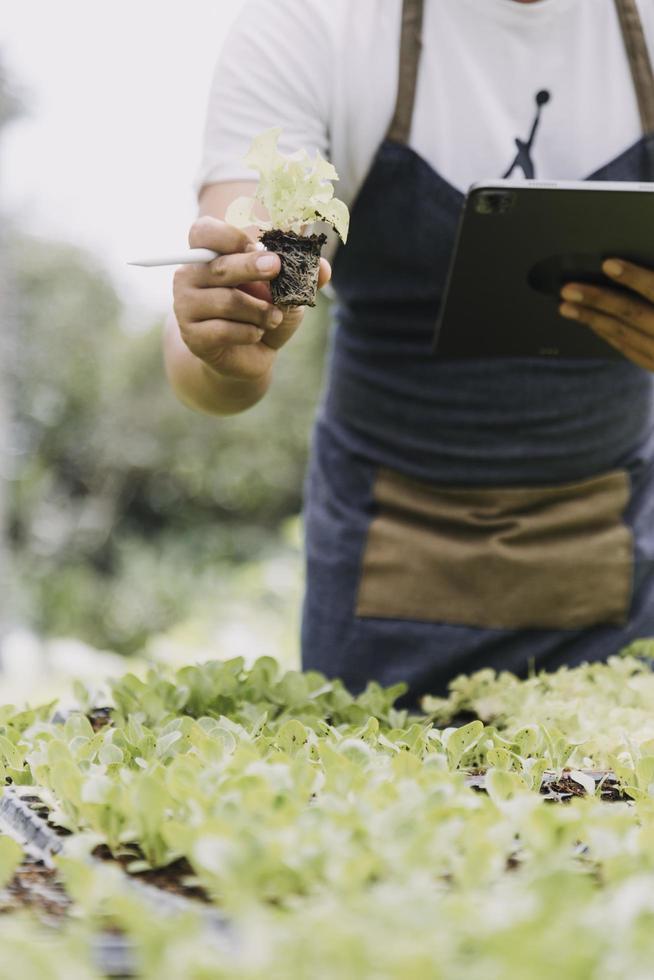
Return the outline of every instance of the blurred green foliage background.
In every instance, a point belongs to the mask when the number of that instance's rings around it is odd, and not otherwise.
[[[308,312],[302,328],[279,357],[273,387],[261,404],[240,416],[218,419],[194,413],[177,402],[164,377],[161,349],[163,322],[145,324],[141,335],[127,335],[119,326],[124,319],[120,298],[95,258],[70,246],[4,231],[10,287],[5,319],[4,400],[8,407],[5,464],[5,517],[11,618],[46,636],[75,636],[97,647],[129,654],[141,650],[150,635],[164,633],[195,615],[217,615],[225,598],[235,601],[248,589],[263,603],[299,603],[297,580],[300,559],[297,523],[311,424],[321,382],[327,335],[327,300]]]

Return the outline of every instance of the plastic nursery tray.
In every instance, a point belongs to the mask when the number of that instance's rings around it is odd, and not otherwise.
[[[18,841],[31,858],[42,862],[48,868],[54,868],[52,857],[62,849],[63,844],[62,835],[57,833],[49,824],[42,814],[48,809],[41,799],[32,793],[32,786],[29,793],[19,794],[13,786],[4,788],[0,803],[0,831]]]
[[[107,725],[113,724],[111,717],[111,711],[113,710],[111,706],[96,706],[86,713],[86,716],[95,731]],[[54,712],[49,721],[53,724],[64,724],[68,717],[73,713],[77,713],[76,709],[58,707]]]
[[[18,841],[32,860],[42,862],[46,868],[54,868],[53,858],[56,853],[65,852],[65,842],[69,832],[48,822],[48,807],[38,795],[38,788],[8,786],[3,788],[0,800],[0,832]],[[153,914],[174,915],[193,911],[201,916],[207,935],[207,940],[215,945],[218,953],[234,942],[228,920],[217,910],[202,907],[198,901],[160,889],[125,873],[125,885],[151,906]],[[94,957],[98,970],[108,977],[129,977],[136,976],[132,943],[120,934],[105,932],[98,937],[94,951]],[[99,859],[91,856],[87,860],[97,865],[104,863]]]
[[[570,776],[572,770],[568,768],[559,773],[549,770],[544,773],[540,791],[545,800],[564,802],[575,796],[582,796],[586,794],[581,786],[573,781]],[[629,798],[619,789],[619,781],[612,770],[585,770],[577,770],[590,777],[595,781],[596,787],[601,783],[601,799],[610,802],[618,801],[630,802]],[[485,791],[485,772],[467,774],[465,781],[467,786],[480,791]]]
[[[0,914],[26,909],[36,914],[39,920],[46,925],[55,927],[68,915],[72,902],[56,875],[56,871],[45,867],[43,862],[25,858],[12,877],[0,891]]]

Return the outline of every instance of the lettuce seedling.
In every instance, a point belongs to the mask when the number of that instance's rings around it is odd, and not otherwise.
[[[244,160],[246,165],[260,174],[254,197],[238,197],[228,207],[224,220],[237,227],[258,226],[263,232],[259,239],[266,247],[280,256],[281,272],[270,284],[273,301],[284,306],[315,305],[321,249],[327,239],[324,234],[303,235],[306,226],[321,220],[330,223],[345,244],[349,226],[349,211],[344,203],[333,196],[334,190],[331,182],[339,179],[335,167],[317,152],[312,160],[304,148],[286,156],[276,148],[282,130],[275,126],[255,138]],[[252,211],[256,200],[268,211],[269,220],[258,219]]]

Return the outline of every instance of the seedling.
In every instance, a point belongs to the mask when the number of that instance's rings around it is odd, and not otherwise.
[[[314,160],[302,149],[290,155],[281,154],[276,147],[282,130],[275,126],[255,138],[244,160],[247,166],[260,174],[254,197],[239,197],[232,202],[226,211],[225,220],[236,227],[258,226],[263,232],[259,239],[267,248],[280,256],[281,272],[270,284],[273,302],[282,306],[315,306],[321,249],[328,238],[323,233],[305,235],[306,228],[321,219],[331,225],[345,244],[349,225],[349,212],[347,206],[333,196],[334,190],[331,182],[339,179],[335,168],[316,151]],[[269,220],[261,220],[252,212],[256,200],[267,209]]]

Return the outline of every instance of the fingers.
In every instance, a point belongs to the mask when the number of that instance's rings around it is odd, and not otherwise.
[[[206,281],[197,285],[219,285],[234,286],[244,282],[255,281],[268,281],[276,277],[281,269],[281,261],[278,255],[265,250],[238,254],[225,254],[204,266]]]
[[[219,219],[208,216],[203,216],[195,221],[189,232],[189,243],[191,247],[205,247],[222,254],[211,263],[201,263],[190,266],[187,275],[192,284],[199,288],[218,285],[233,286],[243,282],[271,279],[278,275],[281,268],[280,258],[272,252],[256,250],[256,241],[243,231]]]
[[[175,272],[173,282],[174,310],[179,321],[198,321],[206,319],[232,319],[242,322],[249,322],[265,329],[275,329],[283,319],[283,313],[265,296],[257,295],[240,288],[211,286],[199,289],[196,284],[199,277],[210,283],[210,277],[206,272],[202,273],[200,266],[181,266]],[[257,284],[267,290],[267,284]]]
[[[278,255],[267,251],[250,251],[246,252],[224,254],[209,263],[199,263],[188,266],[188,278],[191,284],[197,288],[204,288],[214,286],[236,286],[246,282],[269,281],[275,278],[281,270],[281,262]]]
[[[214,262],[180,267],[175,271],[173,289],[175,300],[175,311],[179,319],[193,321],[221,318],[253,323],[267,330],[274,330],[282,323],[288,326],[294,326],[304,313],[304,307],[281,309],[273,304],[267,282],[261,280],[262,272],[256,266],[256,262],[263,258],[272,258],[278,270],[280,265],[279,257],[269,253],[252,252],[243,254],[222,256]],[[327,260],[321,259],[319,271],[319,287],[327,283],[331,277],[331,268]],[[234,280],[234,285],[229,285],[229,280]],[[274,278],[275,271],[268,278]]]
[[[628,262],[622,259],[609,259],[603,263],[602,268],[604,273],[617,283],[633,290],[648,301],[654,304],[654,271]]]
[[[257,241],[243,231],[215,218],[203,216],[194,223],[189,234],[189,244],[193,247],[211,248],[220,254],[213,262],[179,266],[175,273],[173,284],[173,306],[182,339],[191,352],[221,373],[236,377],[249,377],[263,365],[269,365],[277,350],[285,344],[300,326],[305,312],[305,307],[279,308],[273,304],[269,284],[281,271],[280,255],[257,248]],[[328,260],[320,258],[317,286],[322,287],[331,279],[332,270]]]
[[[211,263],[200,263],[189,267],[188,278],[196,287],[203,288],[220,285],[231,286],[260,281],[266,282],[275,278],[281,272],[281,261],[277,253],[255,250],[252,242],[245,253],[223,254]],[[321,257],[319,266],[318,289],[331,280],[332,271],[329,262]]]
[[[637,365],[650,371],[654,370],[654,302],[647,299],[649,291],[654,298],[654,274],[645,269],[621,261],[610,260],[603,265],[604,272],[634,290],[630,292],[571,282],[561,290],[561,296],[564,301],[558,310],[563,316],[589,326],[600,337]]]
[[[199,358],[208,361],[215,355],[232,346],[245,346],[259,343],[266,332],[252,324],[245,324],[219,319],[186,323],[180,326],[180,331],[182,338],[189,349]]]
[[[654,339],[644,334],[617,318],[589,308],[579,307],[565,302],[560,308],[560,312],[564,317],[581,322],[592,328],[596,334],[636,364],[649,370],[654,370]]]
[[[281,270],[281,260],[278,254],[268,251],[250,251],[240,254],[226,254],[210,263],[199,264],[189,267],[193,270],[188,277],[197,288],[205,288],[216,286],[240,286],[248,283],[269,282],[277,277]],[[318,281],[318,288],[322,288],[331,279],[332,271],[329,262],[321,257],[319,266]]]
[[[635,293],[630,293],[584,284],[570,283],[561,290],[561,297],[578,312],[578,319],[591,325],[589,311],[594,311],[620,320],[642,334],[654,339],[654,305],[642,299]]]
[[[602,265],[605,273],[634,291],[630,293],[586,284],[571,283],[562,288],[561,295],[565,302],[558,308],[561,315],[591,327],[600,337],[637,365],[650,371],[654,370],[654,274],[648,270],[618,260],[609,260]],[[651,293],[652,300],[647,299]]]
[[[215,353],[204,359],[208,366],[222,376],[243,381],[251,380],[255,381],[259,379],[270,371],[276,355],[274,351],[269,349],[263,341],[254,345],[235,345],[218,349]]]
[[[650,371],[654,370],[654,345],[646,340],[636,331],[615,319],[595,314],[593,323],[589,323],[600,337],[634,363]]]
[[[277,329],[273,331],[267,331],[262,340],[262,343],[275,350],[279,349],[287,343],[297,330],[301,324],[305,311],[305,307],[291,307],[286,313],[282,325]]]
[[[244,231],[226,223],[226,222],[208,215],[204,215],[196,219],[189,230],[188,240],[190,248],[203,247],[222,253],[240,253],[245,251],[247,245],[253,243],[254,239]]]
[[[281,272],[281,259],[276,253],[256,248],[257,242],[242,230],[210,216],[202,216],[195,221],[189,232],[189,246],[209,248],[222,254],[211,263],[200,263],[188,267],[187,276],[194,286],[199,288],[223,285],[233,286],[248,282],[271,281]],[[318,287],[322,288],[331,279],[332,271],[329,262],[321,256],[319,266]]]
[[[327,283],[331,280],[332,272],[330,263],[325,259],[321,257],[320,260],[318,283],[318,288],[322,288]]]
[[[178,307],[182,317],[191,321],[198,321],[214,319],[223,319],[254,324],[263,329],[274,329],[284,320],[284,313],[271,303],[250,295],[239,289],[217,288],[208,288],[199,290],[189,290],[188,294],[183,293],[178,299]]]

